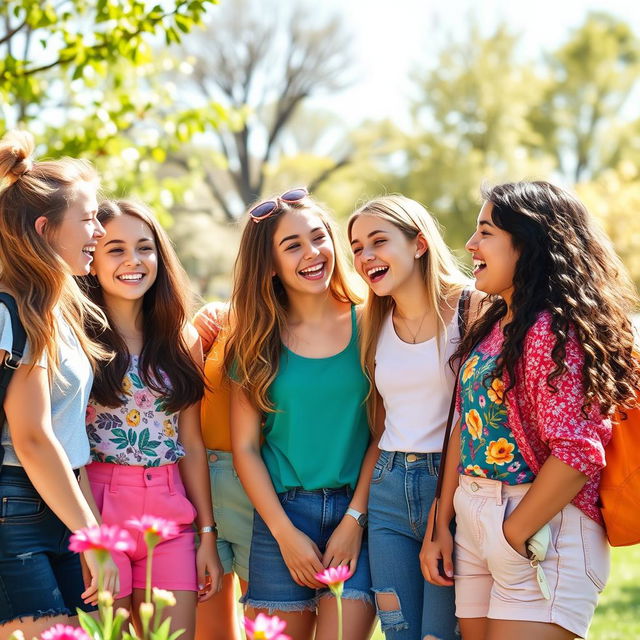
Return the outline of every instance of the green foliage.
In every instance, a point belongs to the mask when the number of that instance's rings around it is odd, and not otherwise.
[[[152,205],[166,225],[170,223],[170,208],[194,182],[191,175],[180,176],[162,166],[168,155],[197,135],[220,126],[228,114],[218,104],[208,103],[194,110],[186,97],[179,101],[175,84],[165,80],[169,72],[175,77],[191,73],[192,67],[187,61],[175,59],[171,50],[160,49],[160,44],[179,42],[184,34],[201,24],[206,10],[215,0],[176,0],[155,5],[141,0],[97,0],[64,0],[53,9],[53,3],[22,0],[13,3],[10,16],[5,6],[6,33],[0,39],[6,55],[0,62],[0,100],[13,106],[0,113],[0,125],[3,129],[23,124],[32,130],[41,144],[39,152],[44,155],[86,157],[97,164],[107,194],[133,194]]]

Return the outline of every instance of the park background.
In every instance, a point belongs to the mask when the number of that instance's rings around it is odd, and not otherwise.
[[[382,193],[400,192],[425,204],[436,215],[451,246],[461,251],[478,213],[480,183],[524,179],[550,179],[575,191],[601,223],[638,285],[640,275],[640,4],[626,0],[591,1],[455,0],[219,0],[0,0],[0,130],[23,126],[36,135],[39,156],[81,156],[95,163],[102,177],[104,193],[111,197],[132,196],[149,203],[169,232],[198,295],[205,299],[226,299],[244,211],[255,200],[304,184],[343,221],[359,203]],[[640,549],[615,550],[612,577],[602,597],[590,637],[596,640],[640,639]]]

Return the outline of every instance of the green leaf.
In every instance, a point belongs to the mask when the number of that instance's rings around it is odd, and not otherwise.
[[[77,609],[78,616],[81,627],[92,637],[101,637],[102,633],[102,628],[101,624],[87,613],[81,609]]]

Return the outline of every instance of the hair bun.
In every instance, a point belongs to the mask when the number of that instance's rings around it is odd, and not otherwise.
[[[33,137],[31,134],[25,131],[16,130],[6,133],[0,142],[0,177],[4,178],[11,185],[24,174],[30,171],[33,167],[33,162],[32,155],[35,147]]]

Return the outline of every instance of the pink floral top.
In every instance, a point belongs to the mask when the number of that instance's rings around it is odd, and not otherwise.
[[[547,386],[547,376],[556,368],[551,355],[556,339],[551,329],[551,314],[543,311],[527,333],[521,358],[516,368],[516,384],[506,395],[508,423],[522,455],[532,472],[536,475],[547,458],[552,455],[590,478],[572,502],[594,521],[604,524],[597,502],[601,470],[605,465],[604,448],[611,438],[611,420],[601,414],[597,405],[592,406],[586,419],[581,412],[584,397],[582,379],[583,352],[574,332],[570,331],[566,346],[565,362],[567,370],[554,381],[557,393]],[[480,346],[484,353],[498,355],[501,351],[504,336],[497,322]],[[510,383],[506,370],[502,375],[505,387]],[[460,393],[457,399],[458,411],[461,406]]]
[[[163,399],[145,386],[139,374],[139,357],[132,354],[129,368],[123,380],[123,393],[126,399],[121,406],[114,408],[99,406],[92,398],[89,402],[86,415],[86,426],[91,448],[92,461],[144,467],[158,466],[175,463],[186,454],[178,439],[178,423],[179,413],[170,413],[165,410]]]

